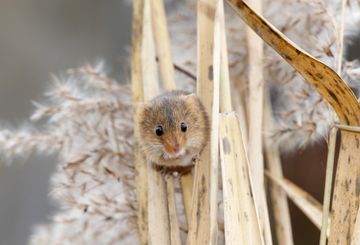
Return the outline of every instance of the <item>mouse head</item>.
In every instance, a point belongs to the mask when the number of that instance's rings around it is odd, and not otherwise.
[[[138,112],[138,121],[139,136],[138,143],[148,159],[156,163],[161,164],[190,156],[192,157],[198,154],[202,149],[208,140],[209,130],[209,125],[208,118],[203,106],[197,96],[193,94],[188,95],[184,94],[170,94],[159,96],[148,103],[141,106]]]

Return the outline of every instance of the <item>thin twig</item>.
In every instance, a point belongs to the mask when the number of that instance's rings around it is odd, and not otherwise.
[[[338,57],[337,72],[340,76],[342,69],[343,52],[344,42],[344,25],[346,6],[347,0],[342,0],[341,3],[341,16],[340,21],[339,40],[339,52]]]
[[[182,73],[191,79],[195,81],[196,81],[196,76],[194,74],[187,70],[176,64],[173,64],[175,69],[176,70]]]
[[[280,178],[271,174],[267,171],[265,171],[266,176],[281,188],[294,203],[309,219],[318,229],[321,229],[322,219],[322,207],[320,203],[312,196],[308,193],[293,183],[289,180],[284,178]]]
[[[339,124],[335,124],[335,127],[339,128],[339,129],[351,132],[360,133],[360,127],[358,126],[351,126]]]
[[[182,67],[174,63],[173,64],[174,69],[182,73],[186,76],[190,78],[195,81],[196,81],[196,75],[195,75],[189,71]],[[159,58],[157,57],[156,56],[156,61],[159,62]]]

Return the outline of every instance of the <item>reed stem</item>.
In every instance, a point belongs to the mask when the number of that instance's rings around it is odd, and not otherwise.
[[[328,221],[330,217],[329,215],[330,209],[331,194],[333,179],[333,170],[334,170],[336,139],[337,130],[336,128],[332,128],[329,135],[328,153],[327,157],[326,176],[324,192],[323,205],[323,213],[321,230],[320,241],[320,245],[326,245],[326,241],[328,229]]]

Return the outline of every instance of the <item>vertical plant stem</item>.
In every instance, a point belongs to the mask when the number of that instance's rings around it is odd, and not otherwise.
[[[220,63],[221,61],[220,68],[220,112],[229,112],[233,111],[232,106],[231,92],[230,83],[229,67],[228,60],[228,56],[226,36],[226,32],[224,12],[224,8],[223,1],[219,1],[218,6],[219,11],[218,18],[220,23],[221,41],[221,52]]]
[[[257,244],[261,243],[261,237],[254,202],[250,193],[252,192],[248,168],[248,163],[242,135],[241,128],[237,119],[234,113],[226,114],[225,113],[220,115],[219,129],[220,161],[221,165],[224,213],[224,227],[225,243],[229,245],[246,244]],[[220,87],[220,112],[232,112],[230,82],[227,51],[226,36],[223,1],[218,1],[218,10],[215,19],[215,23],[219,25],[221,34]]]
[[[346,6],[347,0],[341,0],[341,14],[340,23],[340,27],[339,34],[338,32],[340,42],[339,45],[338,63],[337,66],[337,72],[340,76],[342,68],[343,53],[344,41],[344,25]]]
[[[237,118],[234,113],[223,113],[220,118],[220,130],[219,134],[220,146],[220,154],[222,173],[223,186],[225,234],[225,241],[227,245],[250,244],[263,244],[261,235],[253,197],[253,191],[249,169],[249,166],[240,126]]]
[[[150,100],[157,96],[159,92],[159,85],[158,81],[159,81],[157,69],[156,58],[155,46],[151,18],[151,10],[149,1],[144,1],[144,15],[143,34],[142,55],[143,87],[144,101]]]
[[[360,160],[360,137],[359,133],[346,131],[341,131],[341,139],[339,156],[337,170],[334,187],[332,210],[332,214],[330,233],[328,243],[329,245],[342,244],[350,244],[352,235],[354,231],[355,221],[359,208],[360,186],[360,168],[359,164]]]
[[[181,185],[183,197],[184,208],[186,217],[187,225],[189,228],[189,223],[191,219],[191,213],[192,195],[193,181],[193,177],[191,173],[189,173],[182,175],[180,178]]]
[[[133,0],[133,8],[132,31],[132,46],[131,67],[131,71],[132,93],[132,100],[134,111],[135,113],[138,103],[143,101],[143,88],[142,77],[141,54],[142,47],[143,25],[143,14],[144,0]]]
[[[248,109],[247,107],[249,122],[249,146],[248,146],[250,166],[251,166],[252,177],[255,183],[254,195],[260,222],[261,230],[264,237],[265,244],[272,244],[271,231],[268,210],[266,200],[266,196],[264,180],[264,164],[263,157],[262,140],[263,102],[264,85],[263,72],[263,42],[261,38],[249,27],[247,27],[247,40],[249,56],[249,88]],[[261,0],[250,0],[256,12],[261,13]]]
[[[169,215],[167,195],[166,188],[166,184],[162,175],[159,171],[157,171],[152,167],[151,163],[148,163],[148,201],[148,211],[149,241],[150,244],[169,245],[171,244],[171,235]]]
[[[200,157],[195,166],[195,173],[193,193],[192,213],[188,236],[187,243],[191,245],[204,244],[217,244],[217,203],[218,181],[218,124],[219,102],[219,85],[220,45],[214,42],[214,23],[216,4],[217,0],[199,0],[197,9],[198,25],[198,58],[197,93],[205,107],[211,121],[210,142],[204,148]],[[219,50],[214,51],[217,45]],[[219,63],[215,66],[214,61]]]
[[[236,93],[232,98],[234,102],[235,108],[236,113],[237,113],[242,131],[242,135],[247,149],[248,147],[247,148],[248,143],[248,126],[247,119],[245,111],[245,106],[243,101],[241,97],[240,99],[239,93],[239,90],[236,90]]]
[[[153,31],[155,35],[155,39],[157,48],[157,55],[159,58],[160,72],[165,90],[171,90],[176,89],[175,79],[171,51],[169,36],[165,12],[164,5],[162,0],[151,0],[151,5],[152,23]],[[166,177],[166,182],[167,198],[168,208],[170,223],[170,241],[172,245],[180,244],[180,233],[176,210],[175,194],[174,183],[175,179],[171,174]],[[184,188],[192,188],[192,185],[187,184]]]
[[[335,157],[336,137],[337,130],[335,127],[331,129],[329,137],[328,152],[327,159],[326,174],[326,178],[324,191],[323,206],[323,211],[322,222],[320,240],[320,245],[326,245],[326,241],[328,228],[329,213],[330,209],[331,193],[332,185],[333,173]]]
[[[134,115],[136,114],[138,104],[144,100],[143,92],[142,71],[141,62],[141,58],[143,26],[143,22],[144,4],[143,0],[134,0],[133,5],[132,50],[131,76],[132,84],[132,100]],[[147,190],[147,172],[145,159],[139,149],[137,142],[135,142],[134,151],[134,163],[136,171],[135,181],[136,185],[136,194],[138,207],[137,210],[137,222],[140,240],[141,244],[144,245],[148,244],[148,212],[147,199],[148,195]],[[138,132],[135,126],[134,131],[135,136]]]
[[[294,244],[292,232],[290,216],[287,198],[286,193],[278,186],[270,182],[270,194],[273,211],[274,219],[274,223],[277,239],[278,245],[290,245]],[[270,174],[277,177],[282,178],[283,176],[281,161],[280,155],[278,147],[269,137],[265,135],[264,139],[264,143],[267,162],[267,167]],[[264,126],[265,132],[271,132],[273,129],[273,120],[271,104],[269,92],[267,89],[266,92],[264,107]]]
[[[171,245],[181,245],[179,224],[177,216],[176,207],[175,193],[174,190],[175,188],[174,183],[174,179],[172,175],[167,175],[165,178],[167,192],[168,196],[167,195],[168,204],[168,208],[170,224],[170,239]]]
[[[149,243],[159,245],[167,245],[171,244],[170,224],[166,186],[164,179],[161,173],[153,168],[151,162],[147,162],[148,180],[148,216],[149,238]],[[155,48],[153,32],[151,22],[151,15],[150,2],[145,0],[144,7],[144,23],[142,57],[143,81],[143,92],[145,101],[149,100],[156,96],[159,92],[158,76],[157,71]]]
[[[163,0],[150,0],[151,2],[152,15],[153,29],[155,36],[157,50],[157,54],[159,59],[161,77],[163,81],[164,87],[167,90],[176,89],[173,64],[171,51],[169,35],[166,18],[164,7]]]

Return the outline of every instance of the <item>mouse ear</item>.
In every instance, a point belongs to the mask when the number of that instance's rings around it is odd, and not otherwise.
[[[194,93],[192,93],[184,96],[186,97],[184,98],[186,102],[188,102],[190,104],[196,103],[198,100],[198,98],[196,94]]]
[[[141,102],[139,103],[138,104],[136,110],[136,114],[135,127],[139,128],[138,129],[138,130],[142,127],[140,127],[144,120],[146,111],[148,106],[147,105],[146,103]]]
[[[136,109],[136,114],[138,117],[142,115],[145,111],[147,106],[146,103],[142,102],[139,102]]]

